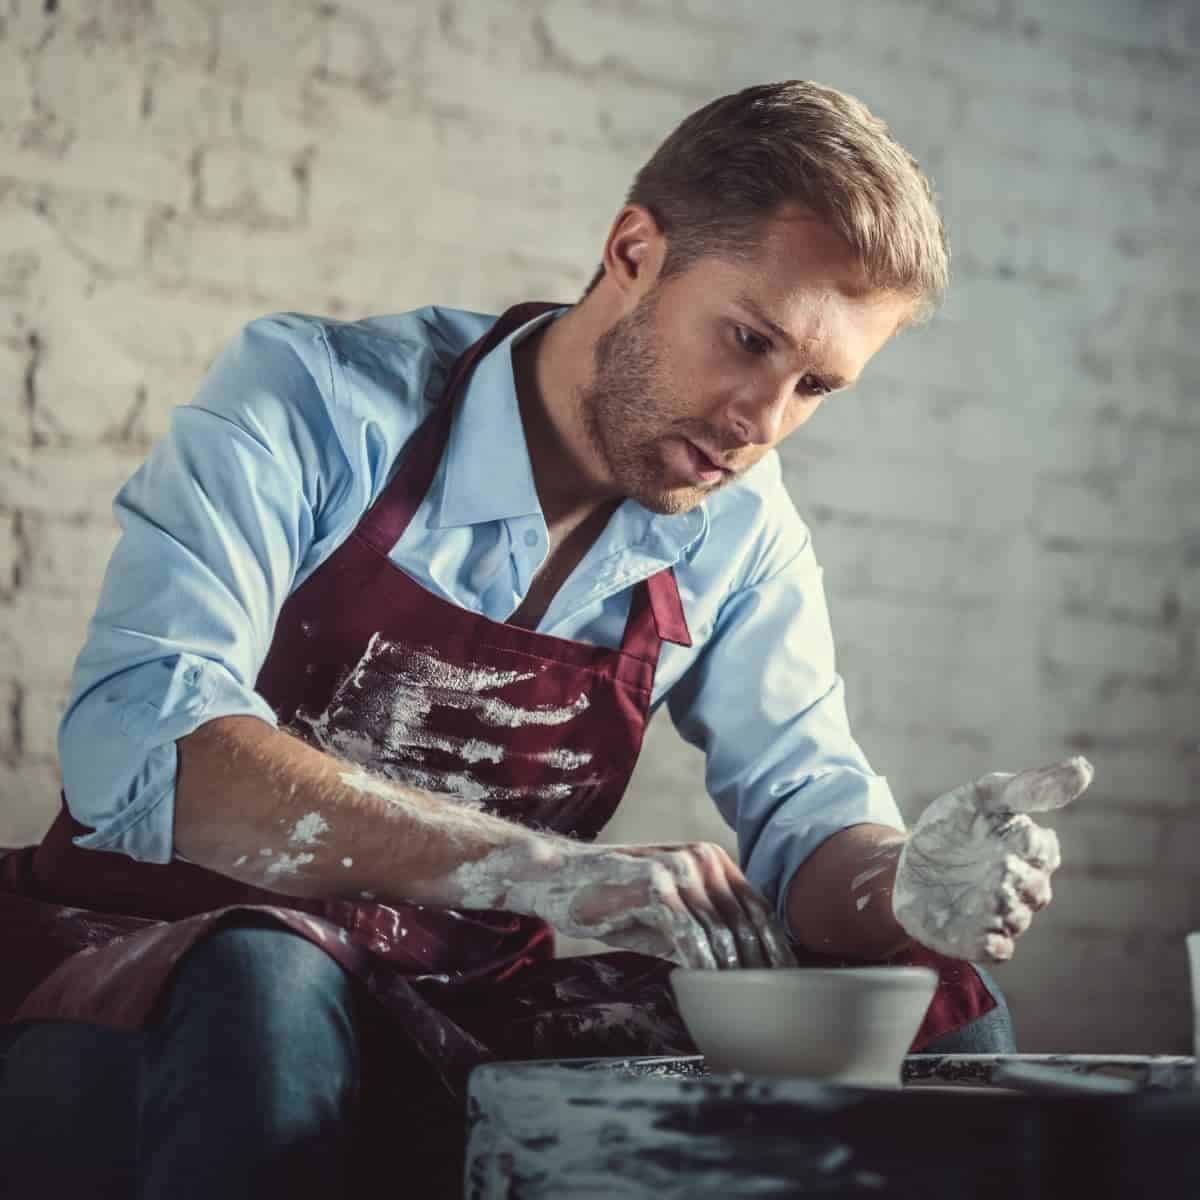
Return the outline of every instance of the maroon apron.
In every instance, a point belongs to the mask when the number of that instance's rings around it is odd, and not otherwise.
[[[441,401],[407,445],[401,466],[349,537],[284,603],[256,686],[285,726],[312,744],[398,781],[440,791],[526,825],[592,840],[617,809],[640,751],[661,643],[691,644],[673,572],[667,568],[635,585],[621,646],[612,650],[499,623],[443,600],[416,583],[388,557],[421,503],[441,461],[457,402],[477,361],[519,326],[553,306],[527,303],[511,309],[452,365]],[[42,842],[0,859],[0,1019],[72,1018],[130,1030],[143,1026],[174,967],[195,942],[217,926],[266,920],[290,929],[318,945],[365,985],[389,1029],[423,1054],[452,1094],[460,1096],[470,1067],[493,1058],[692,1053],[693,1047],[674,1010],[666,982],[672,963],[627,952],[555,960],[551,930],[539,919],[505,912],[459,911],[408,904],[307,900],[258,889],[182,860],[160,865],[77,847],[71,839],[87,831],[64,806]],[[942,980],[914,1048],[989,1011],[995,1003],[971,967],[919,949],[891,961],[933,964]]]

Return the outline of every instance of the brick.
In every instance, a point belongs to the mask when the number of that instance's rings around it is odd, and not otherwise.
[[[30,347],[13,339],[0,339],[0,439],[9,444],[27,442],[30,437],[30,419],[26,399],[26,383],[30,360]]]
[[[1108,550],[1089,548],[1065,550],[1043,549],[1036,556],[1035,571],[1043,597],[1055,611],[1076,615],[1083,614],[1099,615],[1108,612],[1107,583],[1109,575]]]
[[[703,756],[681,739],[664,711],[650,723],[643,752],[639,759],[632,785],[639,795],[656,795],[668,800],[663,805],[639,809],[633,805],[622,806],[600,835],[604,842],[691,840],[715,841],[736,853],[736,839],[705,792]]]
[[[134,279],[108,279],[97,285],[87,305],[79,310],[78,319],[84,319],[110,352],[141,367],[158,366],[181,390],[175,399],[184,399],[199,370],[203,369],[246,322],[262,314],[262,309],[246,298],[217,302],[202,296],[159,290],[143,277]]]
[[[326,25],[323,15],[314,9],[299,9],[285,0],[263,0],[248,11],[244,6],[223,0],[217,12],[213,69],[219,78],[236,81],[251,75],[275,79],[302,76],[321,67]]]
[[[140,103],[141,129],[152,140],[175,146],[225,142],[233,139],[237,131],[236,114],[249,103],[243,92],[201,68],[186,66],[177,61],[152,63],[146,72]]]
[[[840,460],[809,463],[790,489],[802,514],[809,505],[820,504],[836,512],[870,516],[886,516],[938,525],[955,525],[962,519],[954,478],[947,472],[917,472],[905,464]],[[782,452],[787,463],[787,447]]]
[[[1023,15],[1034,19],[1048,29],[1083,39],[1101,39],[1125,47],[1145,49],[1165,48],[1168,44],[1170,25],[1170,7],[1161,3],[1096,4],[1089,0],[1058,0],[1050,5],[1021,0],[1019,8]]]
[[[697,80],[720,77],[729,35],[717,36],[699,28],[638,20],[636,36],[629,37],[629,16],[584,8],[561,0],[550,0],[542,15],[543,27],[553,54],[565,60],[564,65],[573,71],[609,70],[618,78],[635,78],[662,86],[697,90]]]
[[[0,152],[3,156],[6,174],[20,180],[84,191],[94,188],[98,179],[106,179],[106,190],[137,200],[178,205],[186,204],[190,191],[187,161],[178,148],[138,139],[121,140],[114,131],[98,131],[97,135],[72,142],[69,155],[60,144],[42,138],[33,140],[12,136],[0,127]],[[112,171],[114,162],[122,164],[119,172]]]
[[[285,158],[247,150],[230,145],[205,148],[199,153],[195,209],[206,218],[235,220],[251,228],[266,226],[285,227],[302,219],[302,199],[296,163]]]
[[[1150,929],[1139,930],[1135,936],[1116,936],[1105,929],[1065,929],[1055,923],[1056,902],[1019,941],[1013,962],[1000,968],[997,976],[1015,1014],[1019,1043],[1023,1052],[1134,1053],[1191,1053],[1191,1017],[1186,962],[1180,938]],[[1105,1012],[1104,1023],[1086,1021],[1082,1013]],[[1046,997],[1072,996],[1071,1004],[1046,1003]]]
[[[1200,563],[1193,563],[1181,572],[1176,581],[1173,589],[1178,598],[1183,610],[1189,617],[1193,618],[1200,615]]]
[[[0,600],[5,600],[10,596],[16,582],[18,565],[23,562],[24,548],[18,533],[18,517],[16,513],[0,510]]]
[[[1173,565],[1165,555],[1114,554],[1110,555],[1107,563],[1105,596],[1108,608],[1115,613],[1165,622],[1169,606],[1168,600],[1172,590]]]
[[[786,0],[682,0],[677,9],[682,18],[707,26],[743,31],[749,26],[782,34],[798,34],[819,37],[835,37],[850,34],[852,27],[853,6],[849,4],[822,8],[796,5]]]
[[[1164,837],[1164,821],[1156,815],[1141,815],[1128,811],[1096,811],[1089,807],[1087,793],[1074,803],[1053,816],[1052,823],[1058,832],[1064,860],[1073,863],[1078,868],[1115,867],[1149,871],[1160,865],[1160,850]]]
[[[49,827],[60,807],[61,776],[54,764],[39,762],[24,762],[13,764],[0,762],[0,846],[17,847],[37,842]]]
[[[1156,750],[1140,750],[1134,747],[1099,747],[1086,751],[1096,771],[1096,776],[1083,801],[1089,809],[1101,807],[1118,807],[1140,811],[1151,809],[1164,814],[1186,809],[1192,802],[1200,770],[1200,754],[1195,746],[1175,745]]]
[[[912,597],[871,596],[844,596],[831,606],[833,626],[838,642],[875,654],[892,656],[901,661],[930,660],[959,671],[1009,670],[1015,652],[1033,658],[1034,651],[1023,612],[1011,605],[950,606]]]
[[[18,186],[0,192],[0,243],[11,248],[4,262],[4,295],[14,303],[0,307],[6,323],[11,322],[5,336],[15,345],[28,345],[29,337],[44,323],[46,315],[63,305],[67,296],[77,296],[86,291],[92,273],[85,261],[65,248],[47,214],[38,210],[49,206],[42,189]]]
[[[492,128],[503,128],[516,137],[532,134],[560,141],[566,140],[582,148],[614,146],[631,155],[630,169],[636,169],[640,157],[651,150],[695,105],[696,96],[687,97],[666,88],[636,81],[606,90],[589,79],[550,70],[525,69],[516,74],[508,67],[492,63],[441,42],[432,42],[425,66],[424,95],[438,119],[463,121]],[[503,122],[499,119],[493,97],[504,95]],[[461,80],[471,78],[473,87],[464,90]]]
[[[947,730],[900,730],[857,721],[854,727],[857,737],[875,771],[886,776],[906,821],[914,823],[928,803],[950,789],[978,778],[999,766],[995,752],[979,742],[950,737]]]
[[[1111,162],[1136,170],[1161,171],[1169,165],[1167,134],[1163,128],[1136,128],[1130,123],[1087,117],[1072,106],[1040,103],[1017,96],[994,97],[976,94],[968,98],[962,132],[965,138],[1021,155],[1053,163],[1073,163],[1082,166]]]
[[[1172,753],[1181,740],[1195,737],[1194,701],[1178,688],[1152,687],[1126,682],[1114,687],[1105,679],[1106,669],[1066,671],[1044,667],[1041,673],[1041,684],[1035,701],[1040,743],[1052,757],[1079,750],[1090,754],[1098,746],[1125,753],[1129,748]]]
[[[1143,429],[1138,440],[1138,456],[1134,466],[1133,480],[1140,486],[1148,490],[1172,489],[1184,493],[1196,491],[1200,475],[1196,467],[1200,461],[1200,429],[1172,426]],[[1178,340],[1183,341],[1183,334],[1179,333]]]
[[[206,7],[169,5],[155,8],[149,11],[144,36],[145,43],[156,59],[165,59],[177,70],[187,65],[202,69],[212,65],[216,57],[218,46],[218,23],[212,11]]]
[[[24,534],[30,549],[27,573],[21,585],[33,591],[54,591],[62,589],[74,594],[95,596],[119,535],[115,522],[108,520],[94,521],[60,520],[27,513],[24,519]]]
[[[1116,499],[1082,481],[1040,479],[1035,482],[1035,529],[1043,539],[1083,543],[1100,543],[1125,547],[1164,546],[1174,543],[1180,534],[1183,515],[1146,497],[1126,493]]]
[[[980,742],[990,740],[992,730],[1004,729],[1011,739],[1020,721],[1013,715],[1013,697],[1033,693],[1037,673],[1031,654],[1011,654],[1003,673],[967,662],[953,669],[937,657],[905,659],[891,657],[886,654],[875,654],[868,663],[858,668],[858,677],[867,683],[870,699],[858,723],[873,728],[903,729],[907,732],[947,736],[954,732],[975,738]],[[942,790],[954,785],[946,782]]]
[[[41,352],[35,378],[31,419],[35,436],[54,442],[76,439],[91,441],[114,437],[124,425],[142,382],[142,367],[119,348],[112,345],[84,319],[68,320],[64,316],[41,330]]]
[[[1200,822],[1194,812],[1183,812],[1163,819],[1163,832],[1159,853],[1159,867],[1165,871],[1195,876],[1197,849],[1200,844]]]
[[[115,494],[143,460],[145,453],[127,448],[100,446],[89,447],[86,454],[64,447],[44,446],[34,448],[0,445],[0,508],[21,508],[65,518],[97,519],[110,512]]]
[[[20,589],[0,613],[0,653],[6,669],[14,677],[34,685],[51,689],[65,689],[69,684],[75,661],[84,642],[88,623],[95,610],[96,594]],[[53,631],[50,636],[30,636],[36,631]]]
[[[1096,667],[1133,676],[1169,678],[1180,671],[1183,648],[1178,634],[1116,624],[1112,622],[1064,615],[1055,621],[1046,644],[1046,653],[1054,663],[1066,666]]]
[[[16,761],[19,745],[17,717],[21,684],[15,680],[0,680],[0,764]]]
[[[1084,876],[1065,864],[1054,878],[1054,901],[1040,919],[1049,927],[1058,930],[1070,927],[1108,930],[1113,933],[1151,931],[1160,934],[1171,932],[1180,937],[1200,923],[1200,895],[1192,881],[1149,874],[1139,878],[1098,878],[1093,875]]]
[[[931,31],[912,20],[908,6],[873,3],[865,7],[858,38],[886,50],[901,38],[908,60],[964,84],[970,90],[1035,97],[1048,103],[1062,103],[1070,99],[1074,83],[1071,44],[1014,30],[990,32],[982,43],[977,29],[967,22],[941,18]]]
[[[942,189],[951,212],[986,213],[992,212],[998,176],[1001,180],[1013,212],[1026,224],[1088,228],[1103,232],[1117,230],[1124,224],[1152,224],[1161,213],[1153,181],[1132,173],[1121,173],[1118,180],[1111,169],[1098,168],[1083,170],[1058,161],[1029,161],[978,145],[958,151],[948,160],[941,173]]]
[[[67,691],[62,688],[48,689],[29,684],[22,687],[20,695],[20,722],[22,761],[57,761],[57,731],[67,700]]]
[[[52,144],[62,144],[62,138],[67,137],[74,150],[75,139],[86,140],[96,136],[127,144],[134,140],[132,136],[140,121],[142,96],[141,81],[136,59],[119,48],[95,45],[85,55],[65,39],[50,39],[31,59],[31,75],[43,134]]]

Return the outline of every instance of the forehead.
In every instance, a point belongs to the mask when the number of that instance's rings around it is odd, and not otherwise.
[[[696,282],[716,305],[774,324],[782,340],[808,352],[835,354],[839,371],[851,379],[912,313],[913,298],[873,287],[856,256],[834,231],[813,217],[798,210],[767,219],[752,253],[734,260],[711,258],[697,262]]]

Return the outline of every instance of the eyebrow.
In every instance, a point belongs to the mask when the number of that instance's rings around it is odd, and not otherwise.
[[[769,316],[766,312],[753,298],[746,294],[739,294],[734,301],[751,314],[777,337],[787,345],[798,352],[800,348],[792,335]],[[838,373],[817,373],[831,390],[840,390],[850,386],[850,382]]]

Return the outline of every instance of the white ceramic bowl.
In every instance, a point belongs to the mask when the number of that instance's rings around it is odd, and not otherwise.
[[[870,967],[831,969],[797,968],[718,970],[676,969],[670,977],[681,1015],[710,1069],[766,1076],[802,1076],[858,1086],[898,1087],[902,1063],[927,1011],[937,984],[936,972],[924,967]]]

